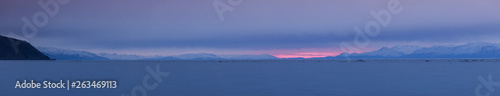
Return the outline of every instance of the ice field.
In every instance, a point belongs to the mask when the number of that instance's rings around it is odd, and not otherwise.
[[[197,60],[191,61],[185,60],[163,61],[37,61],[0,61],[0,96],[141,96],[145,95],[150,96],[475,96],[489,94],[493,96],[498,95],[498,91],[491,91],[487,88],[497,89],[495,82],[500,82],[500,60],[496,59],[372,59],[366,60],[354,59],[349,63],[342,59],[336,60]],[[38,81],[47,80],[118,80],[118,87],[114,89],[25,89],[14,88],[17,80],[34,80]],[[149,71],[169,74],[156,78]],[[491,82],[485,84],[481,82],[479,78]],[[492,81],[488,77],[491,73]],[[148,86],[144,86],[145,81]]]

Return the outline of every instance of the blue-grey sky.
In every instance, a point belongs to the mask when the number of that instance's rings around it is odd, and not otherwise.
[[[258,54],[291,55],[314,53],[326,55],[339,54],[339,42],[353,42],[355,35],[354,27],[364,27],[367,22],[375,20],[369,11],[387,10],[389,0],[244,0],[238,5],[232,6],[225,0],[70,0],[67,4],[57,3],[58,0],[39,0],[43,2],[54,1],[58,4],[59,11],[54,16],[50,16],[45,26],[37,27],[38,32],[29,38],[24,38],[36,46],[40,46],[82,50],[96,52],[148,55],[173,55],[187,53],[243,54]],[[500,42],[500,0],[394,0],[400,2],[401,13],[392,15],[391,21],[387,27],[382,27],[379,35],[371,38],[371,43],[362,51],[370,51],[384,46],[405,45],[416,45],[427,46],[449,44],[460,44],[472,42],[491,42],[496,43]],[[40,11],[45,12],[39,5],[37,0],[0,0],[0,35],[15,34],[21,37],[26,37],[22,32],[23,24],[22,17],[27,17],[29,21],[33,20],[33,15]],[[223,14],[224,20],[220,19],[213,5],[215,1],[220,1],[234,9]]]

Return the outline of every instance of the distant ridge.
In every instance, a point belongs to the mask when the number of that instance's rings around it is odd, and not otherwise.
[[[142,60],[265,60],[280,59],[276,57],[271,55],[266,54],[258,55],[218,55],[206,53],[198,53],[194,54],[187,54],[168,56],[164,56],[152,58],[146,58]]]
[[[397,46],[389,48],[385,47],[375,51],[360,53],[343,53],[337,56],[333,57],[325,57],[321,59],[334,58],[345,58],[346,55],[350,58],[500,58],[500,44],[492,43],[486,43],[480,42],[482,43],[470,43],[462,45],[454,46],[441,46],[425,47],[406,45]]]
[[[35,48],[30,44],[28,42],[16,39],[3,36],[0,36],[0,60],[52,60],[47,56],[45,55]]]
[[[333,56],[316,58],[278,58],[274,56],[268,54],[254,55],[218,55],[207,53],[202,53],[186,54],[167,56],[147,56],[133,55],[110,53],[95,53],[84,51],[80,51],[64,49],[53,48],[47,47],[36,47],[43,53],[50,57],[59,60],[278,60],[311,59],[342,59],[347,57],[352,58],[368,59],[372,58],[377,59],[395,59],[402,58],[400,59],[415,58],[444,58],[442,59],[451,58],[500,58],[500,44],[492,43],[468,43],[468,44],[453,46],[442,46],[424,47],[413,45],[400,45],[392,47],[383,47],[378,50],[373,51],[369,52],[359,53],[343,53],[337,56]]]
[[[63,49],[48,47],[37,47],[42,53],[48,56],[57,60],[109,60],[108,58],[102,57],[97,55],[97,54],[85,51],[81,51],[73,50]]]
[[[129,55],[125,54],[107,53],[95,53],[84,51],[73,50],[67,49],[62,49],[50,47],[37,47],[42,53],[50,57],[50,58],[54,58],[58,60],[263,60],[280,59],[276,57],[271,55],[266,54],[256,55],[218,55],[207,53],[196,53],[186,54],[167,56],[151,56]]]

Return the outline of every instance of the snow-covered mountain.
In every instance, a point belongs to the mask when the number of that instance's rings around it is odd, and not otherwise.
[[[271,55],[266,54],[258,55],[218,55],[206,53],[198,53],[196,54],[186,54],[170,56],[161,57],[149,58],[144,59],[147,60],[263,60],[276,59],[280,59],[276,57]]]
[[[265,60],[276,59],[280,59],[276,57],[268,54],[262,54],[260,55],[218,55],[219,57],[227,59],[240,60]]]
[[[426,57],[433,58],[499,58],[500,56],[500,44],[488,43],[470,43],[468,44],[456,46],[437,46],[426,48],[422,48],[424,49],[417,50],[413,53],[402,57],[409,58],[422,58]]]
[[[61,49],[49,47],[35,47],[41,52],[46,55],[53,59],[60,60],[109,60],[108,58],[102,57],[97,55],[97,54],[85,51],[70,50],[66,49]]]
[[[363,58],[389,58],[398,57],[410,54],[417,50],[421,49],[423,48],[419,46],[405,45],[401,45],[399,46],[395,46],[390,48],[384,47],[383,47],[380,49],[375,51],[362,53],[343,53],[338,56],[343,56],[347,54],[348,55],[352,57]]]
[[[259,60],[280,59],[278,58],[268,54],[256,55],[218,55],[206,53],[186,54],[177,55],[169,56],[151,56],[131,55],[127,54],[105,53],[95,53],[84,51],[71,50],[67,49],[63,49],[48,47],[35,47],[39,50],[44,54],[50,57],[51,58],[58,60]]]
[[[345,54],[351,58],[500,58],[500,44],[488,43],[469,43],[469,44],[454,46],[443,46],[423,47],[406,45],[402,46],[397,46],[390,48],[384,47],[378,50],[370,52],[360,53],[342,53],[341,55],[334,57],[329,58],[344,58]]]
[[[217,56],[217,55],[205,53],[199,53],[197,54],[184,54],[180,55],[166,56],[161,56],[150,58],[145,58],[141,60],[219,60],[224,59]]]
[[[168,56],[171,57],[185,60],[204,60],[219,59],[223,59],[214,54],[203,53],[199,53],[197,54],[185,54],[172,56]]]
[[[333,57],[313,58],[314,59],[320,59],[343,58],[346,54],[350,58],[500,58],[500,44],[488,43],[469,43],[469,44],[454,46],[449,45],[447,46],[443,46],[423,47],[411,45],[401,45],[388,48],[389,47],[384,47],[378,50],[369,52],[359,53],[343,53],[337,56]],[[266,54],[258,55],[218,55],[206,53],[187,54],[168,56],[149,56],[133,55],[110,53],[101,53],[97,54],[89,52],[45,47],[37,47],[42,53],[54,59],[59,60],[264,60],[281,59],[274,56]]]
[[[125,54],[109,53],[99,53],[96,55],[103,57],[108,58],[112,60],[140,60],[150,58],[158,58],[162,56],[149,56],[133,55]]]

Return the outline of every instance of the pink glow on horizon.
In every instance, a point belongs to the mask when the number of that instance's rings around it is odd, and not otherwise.
[[[301,58],[299,57],[306,58],[312,58],[323,57],[332,56],[336,56],[342,53],[343,52],[303,52],[305,53],[300,53],[284,54],[271,54],[274,56],[280,58]]]

